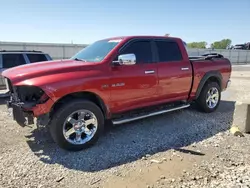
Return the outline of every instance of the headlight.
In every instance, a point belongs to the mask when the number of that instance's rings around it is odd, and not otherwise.
[[[36,102],[36,104],[39,103],[43,103],[47,101],[49,97],[47,95],[41,88],[34,86],[16,86],[15,88],[19,98],[21,102]]]

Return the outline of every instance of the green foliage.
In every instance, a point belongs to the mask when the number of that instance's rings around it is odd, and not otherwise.
[[[226,49],[230,47],[232,42],[230,39],[224,39],[220,41],[215,41],[215,42],[211,44],[211,48],[218,49]]]
[[[207,42],[203,41],[201,42],[195,42],[189,43],[187,44],[188,48],[197,48],[201,49],[204,48],[202,49],[206,48]]]

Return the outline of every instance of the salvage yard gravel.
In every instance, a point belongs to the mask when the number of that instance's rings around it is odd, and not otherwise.
[[[223,95],[222,102],[216,112],[209,114],[198,112],[194,106],[189,109],[182,110],[130,123],[109,128],[94,147],[78,152],[69,152],[58,148],[49,135],[46,128],[27,127],[21,128],[8,116],[8,112],[5,106],[5,99],[1,99],[0,112],[0,130],[1,134],[0,141],[0,187],[6,188],[19,187],[64,187],[99,188],[104,187],[135,188],[139,187],[146,188],[194,187],[201,188],[211,187],[222,188],[245,188],[250,187],[250,135],[246,134],[242,137],[233,136],[229,130],[232,125],[235,101],[250,102],[250,71],[234,71],[232,77],[232,85]]]

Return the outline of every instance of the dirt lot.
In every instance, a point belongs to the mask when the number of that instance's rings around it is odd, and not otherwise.
[[[0,134],[0,187],[112,187],[127,188],[140,187],[244,187],[250,187],[250,134],[243,137],[236,137],[230,134],[228,130],[232,124],[235,101],[250,102],[250,67],[235,67],[234,70],[231,88],[223,93],[223,99],[218,110],[212,114],[204,114],[197,111],[195,107],[115,127],[106,131],[104,135],[94,147],[84,151],[72,153],[59,149],[52,141],[45,129],[41,128],[40,130],[30,127],[21,128],[9,118],[3,99],[0,106]]]

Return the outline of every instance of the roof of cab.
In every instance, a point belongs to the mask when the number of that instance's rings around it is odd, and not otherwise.
[[[127,39],[142,38],[150,38],[155,39],[153,38],[158,39],[160,39],[158,38],[163,39],[167,38],[176,39],[181,39],[176,37],[161,36],[157,36],[143,35],[137,35],[133,36],[120,36],[103,39],[106,40],[116,40],[121,39],[125,39],[129,40]]]

